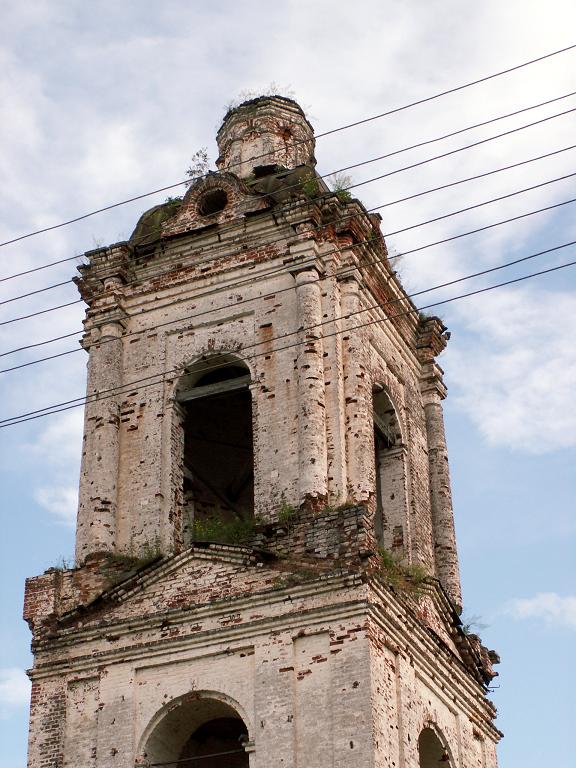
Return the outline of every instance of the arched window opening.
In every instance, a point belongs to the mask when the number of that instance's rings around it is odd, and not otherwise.
[[[406,453],[395,408],[386,392],[380,387],[373,395],[376,496],[377,505],[375,527],[376,538],[380,545],[400,558],[404,556],[407,546],[407,484]]]
[[[189,766],[202,766],[202,768],[249,768],[249,757],[245,748],[249,741],[247,726],[234,708],[223,701],[190,694],[170,704],[146,738],[141,755],[144,765]]]
[[[418,741],[419,768],[450,768],[451,762],[447,751],[434,731],[430,728],[424,728],[421,732]]]
[[[248,369],[237,361],[220,357],[212,359],[210,370],[204,365],[190,371],[182,380],[177,398],[182,408],[182,423],[184,431],[183,466],[183,536],[186,545],[196,538],[220,540],[226,527],[249,522],[254,517],[254,462],[251,397],[249,389],[250,375]]]

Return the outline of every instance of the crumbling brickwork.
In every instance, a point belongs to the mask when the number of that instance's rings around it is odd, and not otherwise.
[[[498,735],[485,693],[496,657],[463,632],[458,615],[461,597],[441,402],[446,392],[436,358],[446,345],[446,329],[437,318],[420,318],[390,266],[378,222],[360,203],[331,193],[315,171],[313,130],[296,103],[277,96],[247,102],[227,115],[219,133],[219,171],[194,181],[183,198],[145,212],[129,241],[89,252],[76,284],[88,306],[83,343],[89,358],[75,569],[50,571],[27,582],[25,616],[32,630],[35,655],[29,767],[166,765],[201,754],[212,743],[252,768],[349,766],[416,768],[428,743],[440,756],[433,765],[494,768]]]

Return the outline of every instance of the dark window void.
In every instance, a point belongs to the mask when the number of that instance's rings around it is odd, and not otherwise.
[[[193,765],[197,764],[195,758],[203,758],[197,762],[204,768],[243,768],[249,765],[248,755],[245,751],[243,745],[248,739],[245,726],[242,720],[229,717],[212,720],[204,724],[194,732],[183,748],[179,759],[187,762],[182,764]]]
[[[259,165],[254,167],[253,172],[254,178],[257,179],[274,174],[280,173],[286,169],[282,166],[275,164],[270,164],[268,165]]]
[[[202,538],[211,538],[210,530],[217,531],[219,525],[252,519],[254,514],[254,464],[251,396],[248,388],[249,374],[247,369],[238,365],[228,365],[224,367],[216,367],[196,380],[193,386],[178,397],[183,408],[184,446],[183,466],[184,516],[184,538],[187,543],[203,532]]]
[[[222,211],[226,206],[228,202],[228,196],[224,189],[215,189],[206,192],[201,196],[198,205],[198,213],[202,216],[207,216]]]
[[[426,728],[421,731],[418,741],[419,768],[449,768],[450,764],[449,755],[436,734],[431,728]]]
[[[405,555],[407,531],[407,495],[406,454],[402,441],[398,419],[393,405],[385,391],[381,390],[373,395],[374,421],[375,473],[377,509],[375,525],[376,536],[380,545],[401,557]]]

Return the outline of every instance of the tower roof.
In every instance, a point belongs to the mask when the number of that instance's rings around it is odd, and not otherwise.
[[[278,166],[289,170],[301,165],[315,166],[316,162],[314,155],[315,142],[313,128],[299,105],[293,100],[283,96],[273,95],[251,99],[228,111],[217,134],[217,141],[220,154],[217,163],[218,169],[231,171],[242,178],[249,178],[257,167]]]
[[[313,133],[313,127],[306,117],[305,112],[295,100],[288,97],[276,95],[264,95],[256,97],[243,101],[239,105],[231,107],[227,110],[217,134],[217,140],[224,129],[228,121],[236,114],[243,115],[254,114],[256,110],[260,110],[262,107],[271,106],[284,110],[288,113],[292,112],[298,114],[307,124]]]

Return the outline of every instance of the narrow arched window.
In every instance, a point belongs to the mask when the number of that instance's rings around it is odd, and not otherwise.
[[[252,521],[254,514],[254,461],[251,396],[249,389],[250,375],[248,369],[238,361],[218,357],[194,367],[181,381],[177,397],[182,410],[183,442],[183,536],[185,544],[197,538],[209,540],[226,540],[234,527]]]
[[[380,545],[401,558],[406,552],[408,543],[407,472],[406,450],[402,438],[399,421],[393,404],[385,390],[380,387],[373,395],[374,423],[374,452],[377,508],[375,526],[376,537]]]
[[[425,728],[421,731],[418,742],[419,768],[450,768],[451,763],[448,752],[432,728]]]

